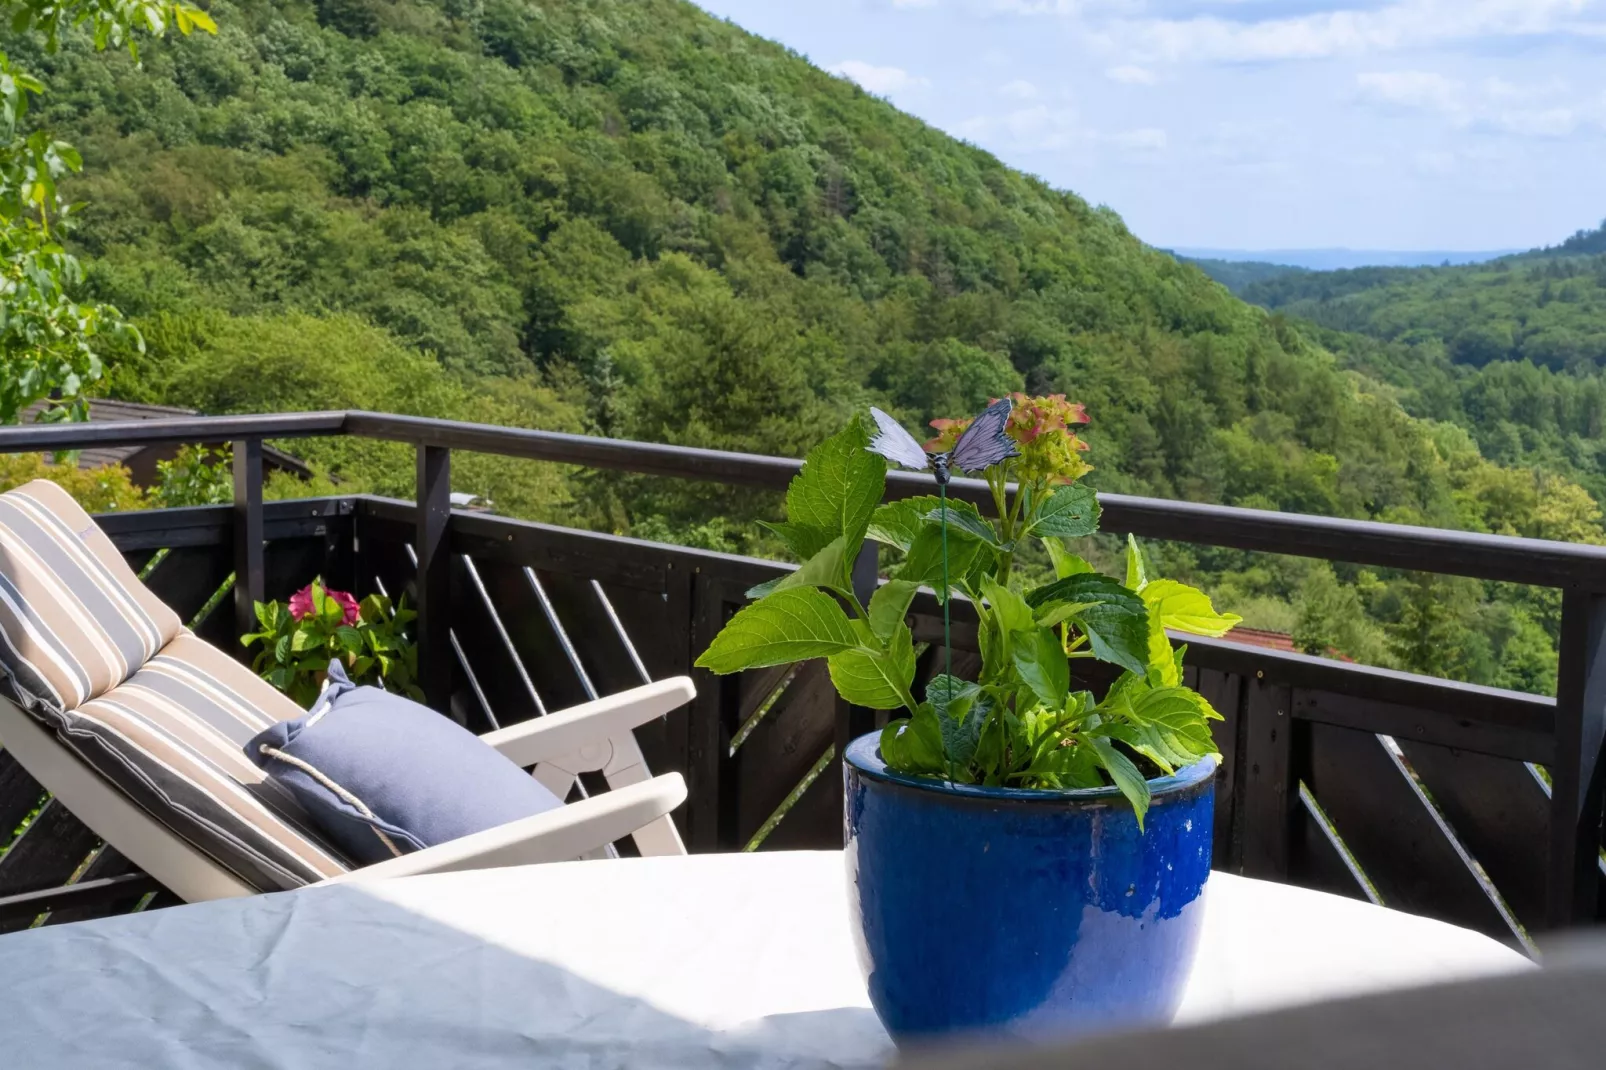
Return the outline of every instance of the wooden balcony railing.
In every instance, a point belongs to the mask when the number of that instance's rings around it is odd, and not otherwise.
[[[1218,868],[1332,890],[1470,926],[1522,946],[1530,933],[1606,919],[1606,866],[1602,866],[1602,752],[1606,731],[1606,548],[1104,494],[1103,528],[1148,537],[1558,588],[1563,593],[1558,691],[1554,699],[1190,637],[1188,676],[1223,714],[1215,853]],[[787,565],[449,509],[451,451],[462,450],[754,488],[782,489],[799,468],[794,460],[361,412],[331,412],[0,429],[0,452],[68,450],[106,443],[235,442],[234,505],[115,514],[99,518],[121,552],[148,571],[147,582],[206,638],[233,650],[254,598],[283,598],[316,573],[357,594],[406,592],[419,609],[420,673],[431,704],[476,729],[504,725],[650,679],[684,672],[754,585],[787,570]],[[877,726],[877,715],[840,704],[818,664],[717,678],[698,672],[695,704],[638,733],[652,766],[685,773],[691,796],[677,819],[693,851],[840,846],[840,754],[847,739]],[[0,859],[0,931],[170,903],[171,898],[49,800]],[[348,434],[411,444],[417,450],[417,499],[409,503],[366,496],[262,503],[261,451],[263,440]],[[0,740],[0,841],[43,801],[43,791],[4,755]],[[911,607],[925,678],[941,663],[939,607],[927,595]],[[974,619],[958,606],[953,639],[957,664],[976,657]],[[929,477],[892,473],[889,497],[929,492]],[[988,507],[984,484],[958,479],[950,492]],[[854,572],[866,595],[876,578],[869,554]],[[234,603],[217,603],[232,575]]]

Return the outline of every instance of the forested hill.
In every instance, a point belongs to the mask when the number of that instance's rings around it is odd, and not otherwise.
[[[316,3],[218,0],[219,37],[145,47],[143,69],[74,41],[57,56],[26,56],[51,83],[38,117],[85,149],[86,173],[72,191],[90,204],[75,240],[91,265],[91,287],[141,323],[148,352],[122,354],[105,390],[214,411],[369,406],[795,456],[872,399],[914,422],[966,412],[1008,389],[1063,392],[1088,405],[1096,483],[1106,489],[1475,528],[1600,537],[1587,496],[1541,516],[1530,473],[1503,473],[1479,459],[1469,440],[1407,417],[1390,397],[1345,374],[1329,351],[1185,265],[1137,241],[1114,214],[1014,171],[771,44],[676,0],[329,0]],[[739,510],[753,505],[601,483],[531,466],[482,462],[453,474],[510,512],[764,552]],[[1451,600],[1364,576],[1334,595],[1332,572],[1228,558],[1192,561],[1233,602],[1288,616],[1301,584],[1317,583],[1330,620],[1405,618],[1411,604],[1437,612]],[[411,470],[386,448],[336,443],[296,446],[352,489],[405,490]],[[1456,672],[1494,680],[1509,660],[1503,638]],[[1423,647],[1453,660],[1456,644],[1434,634]],[[1537,624],[1525,617],[1501,634],[1532,637]],[[1309,634],[1312,650],[1336,638]]]
[[[1560,245],[1484,264],[1445,268],[1369,269],[1281,276],[1244,287],[1244,297],[1279,312],[1330,329],[1317,339],[1341,355],[1344,365],[1398,388],[1397,398],[1414,414],[1461,425],[1475,438],[1487,458],[1511,465],[1536,465],[1580,481],[1598,497],[1606,493],[1606,243],[1605,229],[1580,232]]]

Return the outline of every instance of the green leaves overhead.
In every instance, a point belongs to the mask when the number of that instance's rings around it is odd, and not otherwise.
[[[696,666],[723,674],[761,666],[779,665],[820,657],[827,657],[858,646],[859,638],[843,610],[831,596],[811,587],[799,587],[775,592],[737,612],[697,661]]]

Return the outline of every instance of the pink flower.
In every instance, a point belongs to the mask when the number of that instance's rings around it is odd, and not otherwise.
[[[318,581],[293,594],[289,600],[289,608],[292,618],[298,621],[314,615],[316,610],[313,602],[312,588]],[[345,625],[356,625],[360,616],[360,605],[350,593],[325,588],[323,593],[342,608]]]

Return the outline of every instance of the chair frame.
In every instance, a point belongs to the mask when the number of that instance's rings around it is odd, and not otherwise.
[[[534,775],[563,799],[582,773],[601,772],[612,790],[553,810],[320,881],[318,885],[576,859],[603,851],[615,841],[632,836],[643,855],[686,853],[669,814],[686,799],[686,786],[678,772],[651,777],[632,730],[683,705],[696,695],[691,679],[676,676],[485,734],[479,738]],[[15,703],[0,697],[0,745],[91,831],[185,901],[198,902],[260,893],[157,820],[93,770]]]

